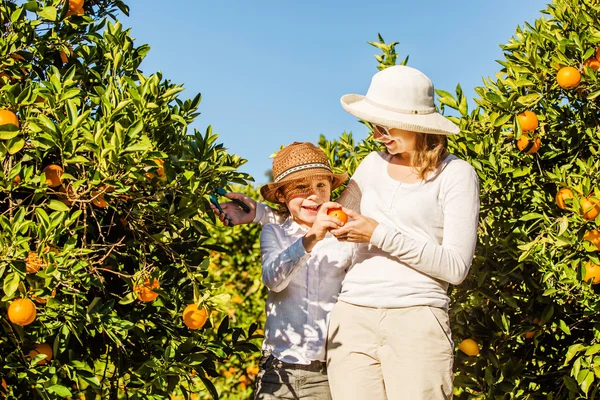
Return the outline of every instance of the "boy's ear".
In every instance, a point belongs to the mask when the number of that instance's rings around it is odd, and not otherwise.
[[[279,190],[278,189],[275,193],[275,196],[279,203],[285,203],[285,197],[281,191]]]

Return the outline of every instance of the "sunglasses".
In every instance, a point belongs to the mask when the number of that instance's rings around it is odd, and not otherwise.
[[[390,133],[389,128],[379,125],[375,124],[371,124],[373,129],[373,132],[378,134],[386,138],[391,138],[391,134]]]

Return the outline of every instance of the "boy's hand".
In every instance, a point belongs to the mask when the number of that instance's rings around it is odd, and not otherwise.
[[[228,216],[231,221],[234,225],[247,224],[252,223],[256,215],[256,201],[241,193],[231,192],[224,195],[227,198],[240,200],[250,208],[250,212],[246,213],[240,206],[232,202],[219,203],[225,214],[220,213],[218,209],[214,205],[210,205],[213,211],[224,225],[228,226],[229,222],[225,219],[225,215]]]
[[[310,252],[317,243],[324,238],[329,230],[339,228],[345,225],[340,220],[332,216],[326,215],[329,209],[343,208],[340,204],[333,202],[327,202],[322,204],[319,210],[315,221],[307,233],[303,238],[303,244],[307,252]]]

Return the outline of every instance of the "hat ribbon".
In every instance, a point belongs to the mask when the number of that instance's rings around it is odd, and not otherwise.
[[[423,110],[412,110],[400,109],[383,105],[372,100],[364,96],[364,101],[370,104],[370,105],[390,111],[405,114],[431,114],[436,112],[435,107],[428,108]]]
[[[288,169],[283,172],[274,179],[274,182],[277,183],[287,176],[293,173],[304,170],[309,169],[319,168],[326,169],[330,172],[332,172],[331,168],[326,164],[322,163],[311,163],[309,164],[305,164],[296,166]]]

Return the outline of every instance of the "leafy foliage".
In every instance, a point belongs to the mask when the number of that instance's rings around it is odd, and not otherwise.
[[[158,399],[176,391],[187,394],[204,390],[218,396],[208,376],[217,376],[217,365],[231,354],[248,349],[247,334],[222,322],[217,333],[211,332],[226,304],[217,287],[206,281],[210,253],[214,251],[206,218],[214,220],[204,196],[229,182],[245,183],[249,176],[235,171],[245,161],[227,152],[209,126],[205,134],[186,130],[198,113],[200,95],[186,101],[177,98],[183,87],[164,79],[160,73],[145,75],[138,69],[149,46],[135,46],[129,34],[114,17],[117,10],[128,13],[124,2],[107,0],[86,1],[82,14],[69,14],[69,1],[46,0],[0,3],[2,31],[0,38],[0,108],[16,113],[21,126],[0,125],[0,276],[2,280],[0,347],[0,375],[7,385],[0,390],[10,398],[66,398],[71,396]],[[31,325],[19,326],[8,321],[6,307],[20,296],[36,301],[37,317]],[[190,330],[182,322],[181,311],[192,302],[214,312],[203,330]],[[42,355],[30,359],[29,353],[36,343],[48,343],[53,349],[52,360],[41,365]],[[156,282],[149,294],[157,299],[145,303],[138,299],[145,282]],[[32,274],[27,271],[33,261],[42,268]],[[236,337],[229,341],[215,340],[215,335]]]

